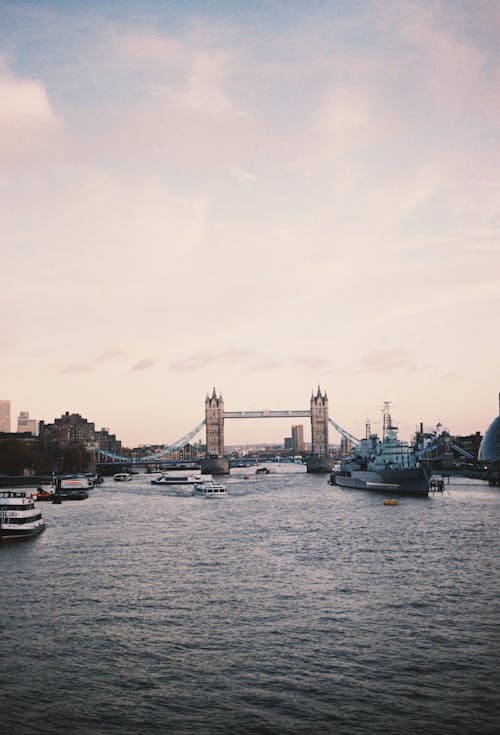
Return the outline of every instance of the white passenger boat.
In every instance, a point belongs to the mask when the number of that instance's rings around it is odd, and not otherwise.
[[[227,495],[226,487],[223,485],[212,480],[206,480],[201,482],[194,485],[193,493],[196,495],[200,495],[212,497],[216,496]]]
[[[126,472],[121,472],[113,474],[113,479],[118,482],[124,482],[131,481],[132,479],[132,475]]]
[[[163,474],[158,478],[151,480],[151,484],[158,485],[194,485],[202,482],[202,475],[177,475]]]
[[[45,523],[42,517],[41,513],[35,505],[34,499],[24,491],[18,490],[0,490],[0,543],[17,541],[30,539],[43,531],[45,527]]]

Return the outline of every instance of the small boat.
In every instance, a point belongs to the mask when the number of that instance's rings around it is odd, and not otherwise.
[[[35,501],[52,501],[57,491],[55,485],[46,485],[44,486],[37,486],[36,490],[32,491],[31,496]]]
[[[205,481],[198,483],[194,485],[193,493],[196,495],[200,495],[213,497],[215,495],[219,496],[227,494],[226,488],[223,484],[217,483],[212,480],[205,480]]]
[[[126,472],[118,472],[120,473],[116,473],[113,475],[113,479],[118,482],[122,482],[131,481],[132,479],[132,475]]]
[[[396,499],[384,499],[384,505],[391,506],[397,506],[399,503],[400,502]]]
[[[255,473],[258,474],[270,474],[270,470],[266,467],[260,467],[258,468],[257,468]]]
[[[18,541],[30,539],[42,532],[45,528],[45,523],[41,514],[35,506],[34,499],[24,491],[16,490],[0,490],[0,543]]]
[[[152,480],[150,482],[155,485],[194,485],[202,482],[202,475],[174,475],[162,474],[160,477]]]

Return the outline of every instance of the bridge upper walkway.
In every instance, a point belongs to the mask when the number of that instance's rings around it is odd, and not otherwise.
[[[269,410],[265,409],[263,410],[241,411],[224,411],[223,415],[224,419],[243,418],[279,418],[302,417],[311,417],[311,410]]]
[[[204,418],[199,424],[186,434],[175,442],[167,446],[162,447],[154,452],[142,457],[133,458],[127,457],[99,448],[95,451],[106,459],[118,462],[124,462],[136,464],[145,464],[161,460],[187,444],[202,430],[206,423]],[[306,418],[311,416],[311,410],[266,410],[238,411],[225,411],[223,414],[224,419],[259,418],[282,418],[301,417]],[[358,444],[359,440],[340,426],[329,417],[330,424],[343,436],[354,444]]]

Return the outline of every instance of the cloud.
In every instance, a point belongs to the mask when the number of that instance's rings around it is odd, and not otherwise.
[[[131,367],[130,371],[140,371],[148,369],[154,366],[154,361],[150,358],[144,358]]]
[[[273,370],[283,367],[283,362],[270,358],[264,357],[255,361],[247,367],[249,372],[257,372]]]
[[[231,350],[224,350],[218,353],[211,351],[196,353],[171,363],[169,368],[174,372],[197,371],[214,365],[225,366],[229,365],[232,366],[238,365],[252,372],[269,369],[273,369],[284,364],[256,351],[245,349],[233,349]]]
[[[0,60],[0,164],[10,164],[38,157],[50,157],[49,144],[56,145],[61,126],[61,120],[53,109],[45,88],[40,82],[30,79],[21,79],[14,76]]]
[[[374,350],[361,356],[357,364],[356,371],[364,373],[399,372],[399,371],[412,372],[421,369],[405,348],[394,348],[384,350]]]
[[[71,363],[59,371],[63,374],[75,374],[87,372],[90,372],[92,369],[91,365],[87,363]]]
[[[106,362],[114,359],[126,357],[126,352],[121,349],[109,349],[100,354],[96,358],[96,362]]]
[[[198,354],[193,354],[170,363],[170,370],[177,372],[186,372],[199,370],[217,361],[217,356],[212,353],[196,353]]]
[[[312,355],[307,355],[296,358],[296,364],[303,367],[311,369],[322,369],[330,367],[329,361],[321,357]]]

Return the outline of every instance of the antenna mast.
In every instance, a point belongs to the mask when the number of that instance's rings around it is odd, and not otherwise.
[[[389,429],[391,426],[390,405],[392,403],[389,401],[384,401],[383,410],[382,408],[383,414],[383,440],[385,440]]]

